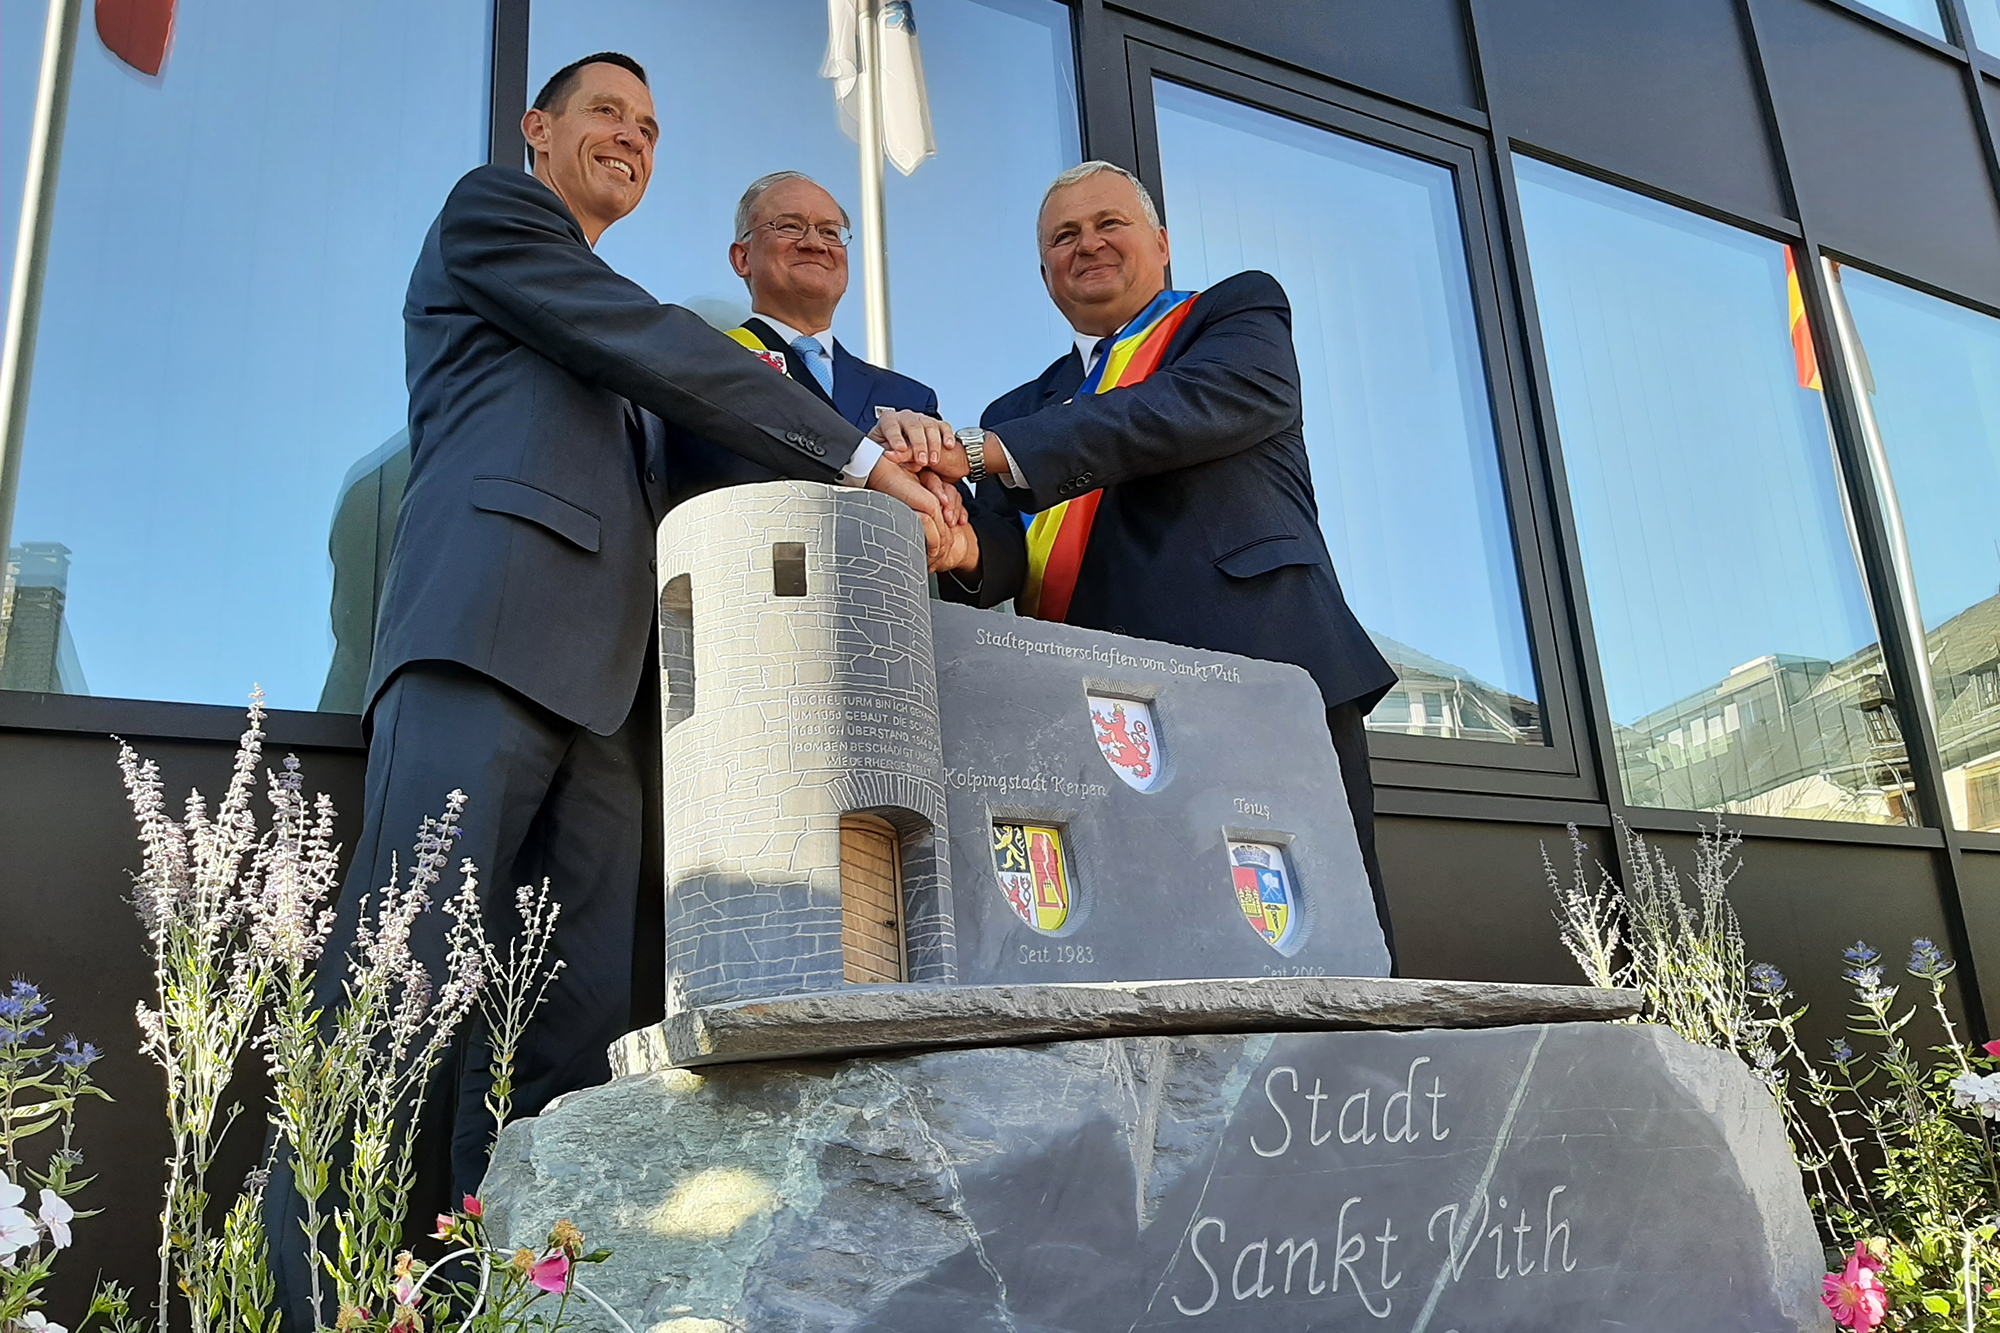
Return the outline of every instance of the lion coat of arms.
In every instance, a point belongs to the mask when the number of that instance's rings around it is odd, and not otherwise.
[[[1088,700],[1094,737],[1106,760],[1123,781],[1140,792],[1150,791],[1159,782],[1162,764],[1158,733],[1151,705],[1143,701],[1091,695]]]

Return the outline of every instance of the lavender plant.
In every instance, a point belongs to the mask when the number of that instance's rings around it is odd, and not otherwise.
[[[1955,966],[1931,940],[1916,939],[1904,969],[1926,987],[1926,1000],[1902,1009],[1879,952],[1862,942],[1847,949],[1845,977],[1856,997],[1846,1037],[1834,1040],[1823,1059],[1807,1055],[1796,1035],[1807,1008],[1795,1000],[1779,968],[1749,961],[1727,889],[1737,870],[1739,839],[1719,826],[1703,835],[1696,859],[1694,901],[1688,901],[1672,868],[1626,828],[1635,874],[1623,889],[1600,867],[1594,879],[1584,873],[1585,848],[1571,827],[1575,868],[1571,883],[1562,884],[1543,853],[1564,941],[1593,985],[1631,985],[1647,993],[1651,1017],[1694,1042],[1736,1052],[1771,1090],[1786,1124],[1811,1204],[1831,1245],[1823,1300],[1838,1325],[1864,1333],[1880,1328],[1944,1333],[2000,1330],[2000,1166],[1993,1122],[2000,1119],[2000,1041],[1975,1049],[1960,1039],[1946,1001],[1946,983]],[[1945,1040],[1924,1051],[1905,1034],[1922,1006],[1935,1016]]]
[[[1592,985],[1631,987],[1645,993],[1652,1018],[1695,1042],[1735,1052],[1755,1061],[1768,1051],[1767,1025],[1755,1013],[1748,981],[1747,958],[1740,924],[1726,893],[1739,867],[1740,837],[1719,824],[1702,832],[1697,846],[1692,899],[1673,865],[1621,820],[1616,827],[1634,871],[1622,888],[1601,864],[1592,878],[1583,867],[1589,851],[1573,824],[1568,829],[1574,859],[1571,881],[1563,883],[1544,848],[1543,870],[1557,901],[1556,915],[1563,941]]]
[[[209,1170],[240,1107],[222,1108],[222,1096],[257,1028],[272,970],[272,956],[252,946],[252,935],[294,905],[276,901],[293,884],[270,873],[284,853],[277,833],[260,843],[252,800],[262,748],[262,691],[255,692],[230,781],[213,815],[198,790],[189,794],[179,824],[168,817],[158,768],[119,741],[119,764],[145,853],[132,898],[154,962],[155,1000],[137,1006],[142,1048],[164,1072],[171,1147],[162,1216],[155,1317],[165,1325],[175,1283],[186,1293],[194,1333],[208,1333],[219,1314],[220,1293],[248,1279],[221,1266],[256,1243],[241,1234],[210,1234]]]
[[[546,883],[515,895],[521,924],[503,955],[483,934],[476,866],[461,860],[456,890],[440,897],[466,797],[451,792],[443,816],[425,821],[407,878],[400,871],[365,901],[355,941],[344,959],[322,958],[332,926],[338,857],[332,804],[323,794],[308,802],[295,758],[266,778],[271,827],[259,833],[251,799],[264,741],[261,694],[254,694],[231,781],[213,816],[197,792],[177,824],[167,816],[158,769],[121,742],[119,760],[144,851],[134,898],[155,961],[156,1003],[138,1009],[145,1049],[166,1073],[173,1150],[163,1208],[158,1327],[165,1333],[177,1291],[193,1333],[261,1333],[276,1326],[261,1203],[269,1171],[254,1172],[229,1201],[214,1229],[210,1169],[241,1108],[219,1106],[230,1076],[246,1050],[261,1050],[274,1086],[268,1113],[277,1151],[288,1156],[304,1207],[314,1309],[338,1306],[340,1333],[435,1333],[456,1327],[504,1330],[560,1327],[572,1293],[596,1300],[574,1280],[573,1265],[605,1257],[584,1254],[574,1227],[560,1226],[543,1253],[497,1251],[481,1229],[479,1202],[471,1197],[437,1238],[469,1241],[460,1257],[478,1260],[478,1280],[464,1283],[420,1264],[403,1247],[401,1229],[413,1182],[411,1125],[446,1051],[475,1009],[488,1015],[489,1056],[500,1091],[490,1105],[497,1129],[508,1113],[514,1048],[562,964],[550,954],[557,909]],[[445,975],[433,977],[411,950],[412,931],[433,908],[449,915]],[[316,967],[344,967],[339,1011],[323,1014],[313,991]],[[560,1294],[553,1314],[538,1303]]]

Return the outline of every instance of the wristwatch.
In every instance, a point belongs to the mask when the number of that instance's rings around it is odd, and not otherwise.
[[[988,476],[985,455],[985,441],[988,433],[980,427],[969,427],[956,430],[955,435],[968,457],[969,469],[967,480],[976,485]]]

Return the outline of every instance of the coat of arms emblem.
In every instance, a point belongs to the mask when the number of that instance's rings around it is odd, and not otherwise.
[[[1028,925],[1043,932],[1055,932],[1067,921],[1071,903],[1060,828],[1028,824],[996,823],[993,827],[993,857],[999,881],[1012,909]]]
[[[1140,792],[1150,791],[1158,782],[1162,764],[1157,728],[1151,706],[1146,702],[1090,694],[1088,700],[1094,737],[1106,760],[1123,781]]]
[[[1252,928],[1272,947],[1281,949],[1287,944],[1297,925],[1297,905],[1282,849],[1272,844],[1231,841],[1229,845],[1233,883],[1240,909]]]
[[[765,349],[752,349],[755,355],[781,374],[788,374],[787,360],[784,353]]]

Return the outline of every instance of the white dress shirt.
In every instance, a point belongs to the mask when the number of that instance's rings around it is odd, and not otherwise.
[[[850,485],[865,485],[873,469],[885,452],[882,445],[865,436],[842,471],[843,483]],[[768,325],[788,346],[800,338],[809,338],[820,346],[827,358],[829,367],[833,366],[833,350],[830,330],[816,334],[804,334],[771,315],[753,310],[753,316]]]

